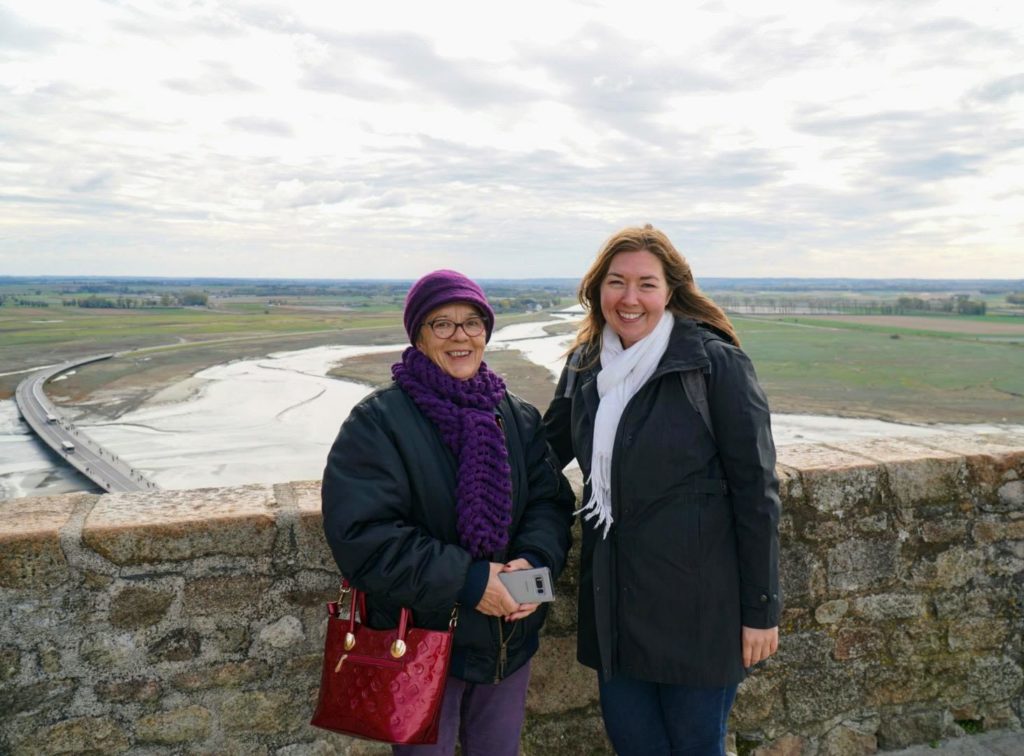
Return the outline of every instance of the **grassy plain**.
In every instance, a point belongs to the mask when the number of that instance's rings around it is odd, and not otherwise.
[[[959,332],[956,325],[960,318],[947,317],[948,330],[923,329],[911,319],[907,328],[900,328],[898,317],[889,318],[886,324],[808,317],[734,317],[734,321],[775,411],[941,422],[1024,422],[1024,344],[986,340],[978,335]]]

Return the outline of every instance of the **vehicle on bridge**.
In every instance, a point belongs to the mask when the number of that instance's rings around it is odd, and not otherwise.
[[[65,453],[73,453],[75,450],[75,445],[71,442],[67,440],[62,440],[61,444],[62,448]]]
[[[49,423],[56,423],[58,419],[56,416],[51,413],[46,413],[46,422]]]

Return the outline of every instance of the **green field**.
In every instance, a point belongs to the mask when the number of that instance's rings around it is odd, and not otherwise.
[[[735,317],[734,323],[776,411],[831,414],[899,420],[962,422],[1024,422],[1024,346],[1010,342],[993,342],[962,333],[874,326],[808,318]]]

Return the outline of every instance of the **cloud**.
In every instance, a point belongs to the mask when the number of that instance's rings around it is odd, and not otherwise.
[[[17,15],[0,6],[0,57],[9,56],[11,51],[30,51],[39,52],[51,46],[61,40],[63,35],[57,31],[25,22]]]
[[[201,74],[193,78],[177,78],[165,80],[163,84],[169,88],[185,94],[204,96],[255,92],[260,89],[257,85],[235,74],[228,63],[216,61],[204,61],[202,65],[203,70]]]
[[[289,123],[278,119],[247,116],[241,116],[226,120],[226,125],[230,128],[242,131],[270,136],[291,137],[294,131]]]
[[[974,90],[972,94],[975,99],[990,103],[998,103],[1020,94],[1024,94],[1024,73],[1019,73],[990,81]]]

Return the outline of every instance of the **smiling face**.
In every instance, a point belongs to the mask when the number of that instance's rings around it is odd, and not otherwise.
[[[661,262],[654,254],[645,249],[618,253],[613,257],[600,288],[602,315],[618,336],[624,348],[628,348],[653,331],[661,319],[670,296]]]
[[[471,318],[480,318],[481,314],[476,307],[462,302],[452,302],[436,308],[429,313],[419,331],[416,347],[447,374],[459,380],[468,380],[476,375],[483,358],[484,349],[486,344],[486,330],[473,337],[467,336],[463,328],[457,328],[451,338],[445,339],[438,338],[426,323],[442,319],[457,323],[462,323]]]

